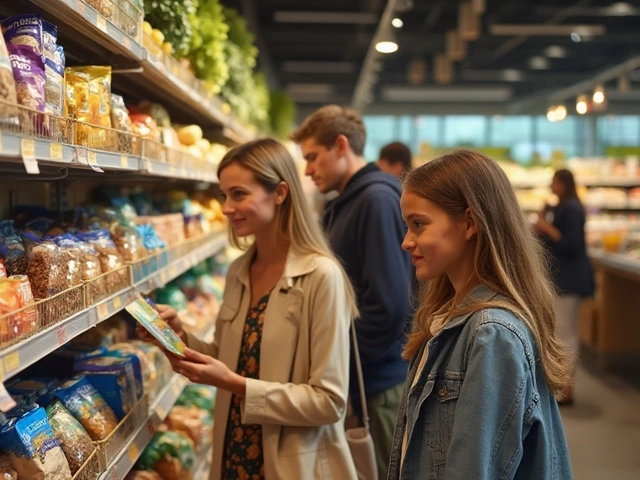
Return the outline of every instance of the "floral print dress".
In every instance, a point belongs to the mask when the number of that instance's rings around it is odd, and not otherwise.
[[[264,461],[262,447],[262,427],[258,425],[243,425],[241,418],[241,398],[233,394],[227,425],[222,476],[223,480],[264,480]],[[259,379],[259,367],[260,351],[265,313],[270,293],[259,300],[257,304],[249,309],[244,327],[242,344],[237,367],[237,373],[247,378]]]

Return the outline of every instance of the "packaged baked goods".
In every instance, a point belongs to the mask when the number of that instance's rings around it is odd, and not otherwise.
[[[213,412],[215,408],[216,398],[216,389],[205,385],[195,384],[188,384],[185,388],[176,403],[176,405],[183,406],[194,406],[208,412]]]
[[[13,396],[21,396],[26,399],[30,399],[26,403],[36,403],[44,408],[52,402],[52,395],[58,385],[58,380],[51,378],[46,378],[36,377],[22,380],[18,379],[16,382],[12,383],[7,387],[9,392]]]
[[[20,306],[19,319],[19,324],[17,327],[17,335],[21,337],[29,334],[36,330],[37,326],[37,312],[29,278],[25,275],[14,275],[7,278],[13,287],[14,292],[17,294]]]
[[[144,245],[148,253],[155,253],[166,248],[166,242],[159,238],[152,225],[148,224],[144,224],[136,227],[139,234],[142,236]]]
[[[106,18],[111,18],[115,11],[114,4],[114,0],[81,0],[83,1],[92,7],[100,14]]]
[[[12,418],[0,428],[0,449],[7,454],[13,468],[17,473],[19,479],[32,480],[71,480],[72,476],[66,459],[58,441],[52,431],[44,408],[35,408],[25,413],[19,418]]]
[[[162,480],[189,479],[191,478],[196,461],[196,454],[192,444],[189,439],[182,434],[170,431],[155,433],[151,441],[138,460],[137,466],[143,470],[154,470],[159,474]]]
[[[66,281],[65,285],[65,289],[80,286],[83,282],[81,267],[81,260],[83,253],[82,249],[78,242],[72,235],[67,233],[51,238],[60,249],[62,262],[63,274]]]
[[[55,392],[56,396],[81,424],[93,441],[101,441],[107,438],[110,433],[115,429],[118,423],[117,417],[113,411],[106,403],[104,399],[89,382],[85,377],[80,376],[66,382]]]
[[[120,420],[130,411],[132,410],[138,399],[136,388],[136,381],[133,364],[131,358],[120,358],[113,356],[90,357],[77,363],[74,367],[74,373],[83,375],[98,392]]]
[[[83,281],[88,283],[87,293],[88,297],[88,303],[93,304],[106,296],[105,286],[105,282],[104,278],[100,278],[103,272],[101,262],[98,253],[90,243],[78,240],[78,245],[81,251],[80,264],[80,269]]]
[[[133,125],[129,116],[129,113],[125,105],[124,99],[119,95],[111,94],[111,118],[112,128],[113,128],[122,132],[117,134],[118,150],[116,151],[123,153],[133,153],[133,144],[134,140],[133,133]]]
[[[76,235],[81,240],[90,243],[96,251],[100,260],[102,272],[107,273],[117,271],[114,275],[107,275],[104,277],[105,287],[108,292],[114,293],[126,287],[129,281],[129,273],[125,267],[125,262],[116,245],[113,241],[107,229],[100,229],[87,232],[81,232]]]
[[[193,443],[198,451],[202,451],[210,442],[213,426],[213,420],[211,412],[206,412],[195,407],[174,406],[167,417],[165,422],[172,431],[180,432],[187,436]]]
[[[73,416],[61,403],[56,401],[46,409],[47,414],[53,433],[60,443],[62,449],[69,464],[71,473],[74,474],[80,469],[95,450],[95,447],[88,434],[82,426]]]
[[[28,259],[26,250],[19,235],[13,234],[0,240],[0,254],[4,260],[4,265],[8,276],[19,275],[23,275],[27,273]]]
[[[0,457],[0,480],[18,480],[17,472],[15,470],[11,465],[9,458],[5,455],[3,453]]]
[[[111,128],[110,102],[111,90],[111,66],[83,66],[81,67],[69,67],[65,69],[66,101],[69,114],[74,116],[81,123],[77,125],[77,144],[89,147],[101,149],[109,147],[110,135],[107,129]]]
[[[25,241],[29,241],[29,259],[27,272],[31,285],[33,296],[37,299],[44,299],[55,295],[63,291],[67,288],[67,282],[64,265],[64,257],[59,247],[52,240],[42,240],[30,234],[24,234]]]
[[[53,24],[49,22],[42,20],[42,52],[45,57],[53,61],[57,60],[56,59],[57,35],[57,27]]]
[[[144,242],[142,238],[135,227],[118,225],[111,229],[111,235],[113,240],[117,246],[119,252],[127,263],[132,263],[147,257],[147,251],[144,246]]]
[[[141,398],[144,393],[153,392],[153,382],[156,376],[155,367],[149,360],[145,352],[135,346],[128,343],[119,342],[108,347],[109,355],[124,358],[131,359],[134,371],[136,383],[137,399]]]
[[[17,103],[25,107],[41,112],[45,112],[45,88],[46,82],[45,78],[44,63],[41,55],[38,50],[29,45],[21,45],[9,44],[7,47],[12,67],[17,97]],[[22,122],[28,124],[29,117],[26,113],[27,116],[21,115]]]
[[[41,15],[35,14],[25,14],[11,17],[1,21],[0,23],[4,32],[4,37],[7,43],[16,46],[27,46],[33,48],[38,55],[43,55],[43,44],[42,19]]]
[[[28,278],[25,276],[14,276],[0,280],[0,317],[3,317],[0,323],[0,344],[7,343],[20,338],[36,330],[37,326],[37,313],[34,304],[34,300],[32,295]]]
[[[5,42],[4,37],[0,34],[0,123],[5,124],[15,125],[19,123],[18,109],[14,106],[17,102],[15,83],[13,75],[13,71],[7,48]]]
[[[57,64],[54,60],[47,58],[45,60],[45,107],[46,113],[58,116],[62,116],[63,112],[64,98],[64,65]]]

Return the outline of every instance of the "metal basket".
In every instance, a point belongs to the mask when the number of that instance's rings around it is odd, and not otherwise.
[[[130,286],[131,282],[129,268],[125,266],[115,270],[103,274],[93,279],[85,282],[84,287],[87,306],[96,304],[108,297],[113,295]]]
[[[97,448],[89,457],[82,467],[80,468],[72,478],[72,480],[94,480],[98,479],[102,471],[100,463],[100,458]]]
[[[126,34],[140,43],[142,29],[143,13],[141,9],[129,0],[81,0],[86,4],[93,8],[101,15],[112,22],[112,23]]]
[[[96,442],[101,470],[105,471],[108,465],[112,463],[124,447],[124,446],[136,430],[146,422],[148,417],[148,398],[145,394],[136,404],[132,409],[122,420],[110,435],[104,441]]]

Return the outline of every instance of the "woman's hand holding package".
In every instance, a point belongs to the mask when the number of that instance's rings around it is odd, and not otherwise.
[[[245,378],[230,370],[227,365],[207,355],[202,354],[186,347],[184,358],[168,353],[166,353],[175,371],[195,383],[210,385],[229,391],[234,394],[244,398],[246,391],[246,382]]]
[[[178,335],[182,340],[182,341],[186,343],[186,333],[182,327],[182,323],[176,311],[168,305],[156,304],[155,306],[159,315]],[[137,326],[137,333],[140,339],[157,345],[164,349],[147,330],[140,326]]]

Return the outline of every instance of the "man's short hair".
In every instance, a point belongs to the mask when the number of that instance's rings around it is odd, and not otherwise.
[[[410,149],[405,144],[398,142],[394,142],[383,147],[380,152],[379,159],[385,159],[389,164],[394,165],[400,162],[403,166],[403,172],[410,171],[412,168],[412,155]]]
[[[317,110],[305,119],[302,125],[290,135],[291,140],[298,144],[305,140],[312,138],[319,144],[328,149],[332,148],[335,144],[336,140],[339,135],[344,135],[348,140],[351,148],[354,153],[359,156],[363,156],[366,137],[366,132],[364,124],[361,117],[355,109],[341,107],[337,105],[328,105]]]

